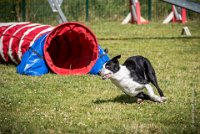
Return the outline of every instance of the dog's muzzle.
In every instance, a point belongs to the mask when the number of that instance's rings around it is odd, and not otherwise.
[[[109,79],[110,78],[112,74],[110,73],[105,74],[101,71],[99,71],[99,75],[101,76],[103,80]]]

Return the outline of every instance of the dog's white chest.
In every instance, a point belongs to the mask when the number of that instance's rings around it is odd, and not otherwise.
[[[139,93],[141,92],[144,87],[144,86],[138,83],[133,81],[134,80],[126,80],[128,81],[124,80],[121,81],[111,80],[114,84],[118,87],[125,93],[131,96],[135,96]]]
[[[139,93],[141,92],[144,87],[144,85],[139,83],[135,81],[132,81],[134,80],[130,77],[130,73],[126,68],[122,67],[121,67],[120,71],[115,74],[111,79],[111,81],[125,93],[131,96],[135,96]]]

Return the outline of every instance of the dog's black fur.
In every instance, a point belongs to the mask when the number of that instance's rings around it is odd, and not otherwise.
[[[135,56],[128,58],[123,65],[124,65],[129,69],[131,73],[131,76],[135,82],[136,80],[137,82],[142,84],[146,84],[150,82],[156,87],[160,96],[163,97],[164,95],[162,91],[158,85],[157,79],[154,68],[153,67],[148,59],[142,56]]]
[[[142,56],[133,56],[128,58],[128,59],[124,62],[124,64],[120,65],[118,60],[121,57],[121,55],[116,56],[110,60],[110,61],[106,62],[102,70],[100,73],[103,76],[103,78],[111,78],[111,80],[114,80],[114,82],[112,82],[122,89],[126,90],[125,88],[128,87],[128,92],[133,92],[131,90],[137,90],[145,87],[148,89],[148,91],[152,93],[151,87],[150,86],[149,83],[152,83],[157,88],[157,90],[160,96],[160,100],[157,95],[152,94],[150,96],[146,94],[145,95],[143,91],[139,92],[136,94],[133,95],[131,94],[132,96],[135,96],[141,99],[154,100],[154,101],[162,102],[165,101],[166,98],[164,97],[164,95],[158,84],[156,76],[155,71],[149,60],[146,58]],[[121,82],[121,80],[126,79],[129,81],[128,84],[126,84],[126,80],[124,80],[124,82]],[[124,75],[126,71],[127,74],[129,74],[130,76]],[[133,84],[133,81],[134,83],[138,84],[137,86]],[[125,68],[123,73],[123,69],[122,68]],[[119,76],[114,76],[119,74]],[[132,79],[132,82],[129,79]],[[120,75],[124,75],[124,76],[120,76]],[[107,74],[106,72],[108,72]],[[121,72],[121,74],[119,74]],[[126,93],[126,91],[125,92]]]

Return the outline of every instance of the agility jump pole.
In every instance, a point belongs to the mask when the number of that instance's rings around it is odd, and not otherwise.
[[[145,24],[149,23],[148,21],[141,16],[140,7],[140,5],[139,0],[130,0],[130,12],[126,17],[121,24],[126,24],[130,22],[133,24]]]

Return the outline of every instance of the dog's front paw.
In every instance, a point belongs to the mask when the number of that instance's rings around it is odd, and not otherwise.
[[[166,102],[167,98],[163,96],[164,97],[161,97],[157,98],[157,102],[162,103]]]
[[[163,97],[165,96],[161,97],[161,98],[164,103],[167,99],[167,97]]]
[[[139,104],[143,102],[143,99],[139,98],[137,98],[137,103]]]
[[[163,101],[161,97],[160,96],[157,100],[157,102],[162,103],[163,103]]]
[[[163,103],[162,97],[157,96],[153,96],[152,99],[152,100],[156,102]]]

